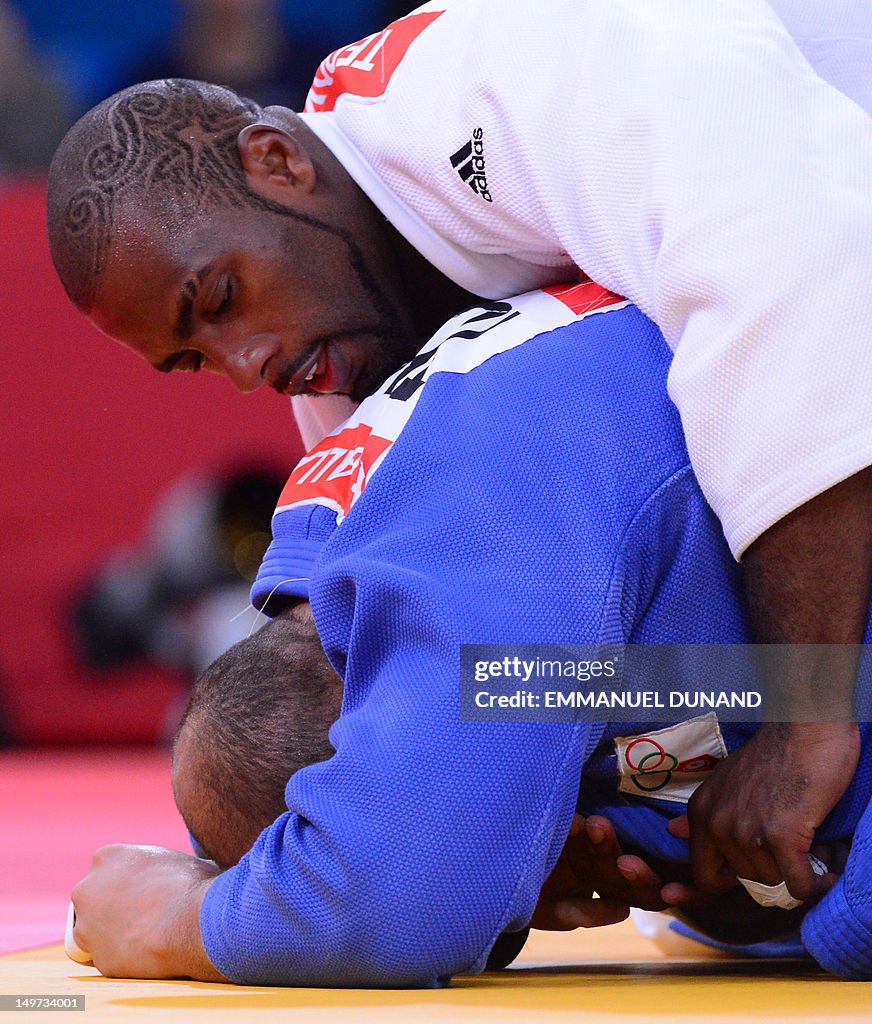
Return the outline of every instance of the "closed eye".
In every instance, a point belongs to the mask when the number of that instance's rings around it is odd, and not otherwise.
[[[234,279],[228,275],[221,277],[214,291],[212,299],[206,308],[204,315],[211,319],[219,318],[228,312],[234,300],[236,290]]]

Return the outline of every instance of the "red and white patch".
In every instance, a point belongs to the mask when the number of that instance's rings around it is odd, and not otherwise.
[[[686,803],[694,791],[710,774],[727,753],[716,714],[710,713],[658,730],[635,736],[614,738],[619,774],[619,790],[625,793],[673,802]]]
[[[335,508],[341,520],[347,514],[357,497],[362,493],[369,475],[393,441],[373,434],[373,427],[361,421],[325,438],[301,459],[290,476],[279,499],[277,513],[296,506],[316,503]]]
[[[320,65],[308,94],[304,110],[308,113],[333,110],[339,98],[344,95],[373,99],[384,95],[393,74],[415,39],[444,12],[433,11],[413,14],[392,23],[383,30],[333,52]]]

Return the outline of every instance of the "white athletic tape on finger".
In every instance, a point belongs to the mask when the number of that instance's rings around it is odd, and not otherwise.
[[[70,902],[68,910],[64,946],[65,952],[68,957],[75,962],[85,965],[92,965],[92,958],[90,953],[82,949],[75,941],[73,934],[76,918],[74,903]]]
[[[738,880],[758,904],[765,907],[775,907],[786,910],[791,910],[800,906],[804,901],[797,899],[791,895],[784,881],[772,886],[768,886],[755,881],[739,877]],[[819,876],[826,874],[828,870],[825,864],[812,854],[807,854],[809,862],[815,874]]]

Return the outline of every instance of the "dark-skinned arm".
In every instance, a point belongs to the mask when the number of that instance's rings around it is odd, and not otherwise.
[[[765,723],[749,742],[726,759],[692,797],[688,809],[694,882],[706,891],[733,885],[736,874],[772,885],[784,880],[792,895],[802,900],[818,896],[832,883],[832,876],[816,878],[806,858],[817,828],[845,791],[854,773],[859,755],[859,731],[852,719],[858,648],[853,646],[812,651],[799,645],[795,651],[781,650],[778,679],[768,678],[771,697],[779,701],[784,721]],[[746,588],[757,643],[861,645],[867,620],[872,572],[872,469],[867,469],[831,488],[783,518],[751,545],[744,558]]]

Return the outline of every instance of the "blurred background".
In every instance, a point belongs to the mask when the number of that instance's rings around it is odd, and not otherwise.
[[[288,403],[273,393],[242,397],[227,382],[210,377],[162,378],[96,331],[71,307],[53,273],[44,232],[44,176],[56,144],[70,125],[93,104],[132,82],[172,75],[224,83],[259,102],[301,108],[316,67],[330,51],[378,30],[416,7],[416,3],[283,0],[153,0],[146,4],[120,4],[115,0],[0,0],[0,327],[7,370],[2,410],[4,469],[0,482],[0,746],[155,744],[171,737],[191,679],[213,656],[258,625],[246,603],[248,586],[269,536],[269,520],[279,489],[302,450]]]

